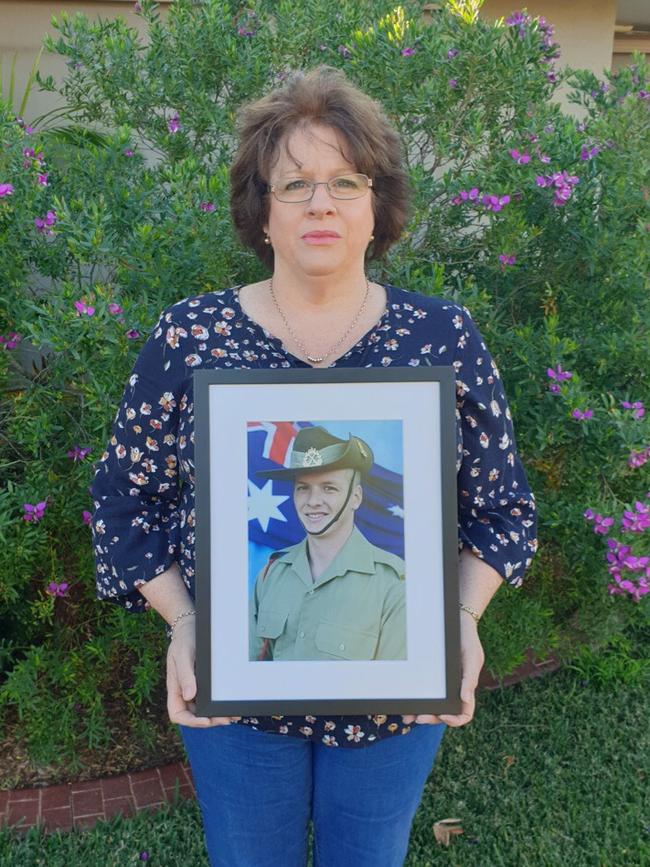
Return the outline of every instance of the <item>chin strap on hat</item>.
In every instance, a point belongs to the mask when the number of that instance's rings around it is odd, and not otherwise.
[[[320,535],[326,532],[341,516],[347,506],[350,499],[355,482],[356,471],[353,471],[348,490],[347,495],[343,504],[333,519],[323,528],[319,531],[313,531],[305,530],[310,535]]]

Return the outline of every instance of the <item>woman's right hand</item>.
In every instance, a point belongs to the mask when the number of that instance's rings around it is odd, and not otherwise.
[[[171,722],[190,727],[205,727],[227,725],[242,717],[196,717],[194,699],[196,695],[197,687],[194,668],[196,648],[194,616],[181,619],[174,628],[167,655],[167,707]]]

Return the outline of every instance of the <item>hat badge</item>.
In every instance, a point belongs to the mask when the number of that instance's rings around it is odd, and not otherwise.
[[[310,447],[303,455],[302,466],[307,467],[321,466],[323,463],[323,458],[319,450],[314,447]]]

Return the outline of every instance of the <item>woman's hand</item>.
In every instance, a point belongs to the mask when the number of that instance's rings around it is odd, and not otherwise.
[[[471,721],[474,715],[475,707],[475,692],[485,657],[479,637],[477,624],[469,614],[461,612],[461,671],[462,675],[460,695],[461,699],[461,713],[457,715],[407,715],[403,716],[404,723],[432,724],[442,722],[452,727],[459,727],[465,725]]]
[[[195,658],[195,628],[194,617],[185,617],[175,626],[167,655],[167,707],[171,722],[191,727],[205,727],[227,725],[241,717],[199,717],[195,715],[195,705],[193,701],[197,690],[194,668]]]

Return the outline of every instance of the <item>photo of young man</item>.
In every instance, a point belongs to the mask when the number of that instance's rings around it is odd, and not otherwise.
[[[263,661],[280,660],[406,660],[405,564],[402,558],[371,543],[355,524],[355,515],[363,500],[363,482],[373,464],[373,452],[367,442],[351,434],[347,440],[334,436],[321,426],[301,428],[295,437],[288,466],[257,473],[261,478],[290,480],[293,484],[293,505],[306,536],[298,543],[274,552],[257,576],[250,602],[249,659]]]

